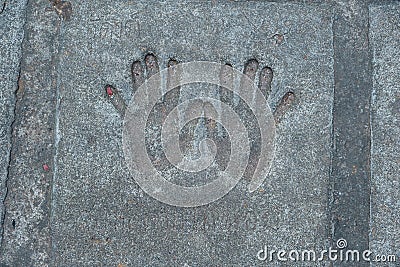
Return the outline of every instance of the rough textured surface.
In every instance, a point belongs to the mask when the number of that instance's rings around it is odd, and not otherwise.
[[[334,23],[335,71],[335,91],[333,125],[332,154],[332,162],[330,208],[332,238],[332,246],[340,239],[346,239],[348,249],[356,249],[363,251],[369,247],[368,232],[369,228],[370,192],[370,136],[370,98],[372,86],[372,81],[370,71],[370,65],[368,35],[368,1],[337,1],[337,10]],[[337,262],[334,266],[369,266],[368,262]]]
[[[171,1],[84,1],[36,0],[24,1],[0,0],[0,86],[0,110],[2,114],[0,121],[0,199],[6,198],[0,205],[3,215],[0,255],[0,266],[308,266],[369,266],[360,262],[279,262],[275,253],[274,262],[260,262],[256,253],[266,246],[270,253],[273,249],[320,250],[334,247],[338,238],[345,238],[349,249],[371,249],[374,254],[397,254],[397,263],[381,265],[399,266],[399,183],[396,172],[399,167],[399,120],[400,104],[398,68],[399,5],[393,1],[355,0],[220,1],[175,3]],[[268,93],[271,84],[261,81],[260,85],[277,117],[276,157],[270,173],[260,189],[252,194],[247,191],[248,180],[242,179],[233,191],[218,201],[199,208],[177,208],[160,203],[143,192],[128,172],[122,151],[122,115],[131,98],[133,80],[139,83],[159,67],[194,60],[207,60],[231,64],[239,70],[247,69],[258,85],[261,70],[273,69],[272,91]],[[186,124],[182,131],[181,147],[196,156],[198,142],[206,135],[216,139],[225,134],[218,124],[199,120]],[[187,85],[165,98],[172,103],[187,100],[199,93],[229,99],[250,125],[255,126],[239,100],[213,86]],[[205,176],[194,176],[171,172],[169,177],[174,183],[192,186],[208,182],[213,177],[209,171]],[[223,147],[230,142],[218,142],[217,164],[225,164],[230,150]],[[150,135],[159,129],[159,109],[155,110],[148,124]],[[147,144],[154,159],[160,155],[159,144],[150,138]],[[248,138],[257,140],[257,131],[251,131]],[[139,69],[146,70],[145,62],[152,64],[142,76]],[[163,160],[155,163],[165,173]]]
[[[328,6],[264,3],[192,3],[178,4],[171,2],[147,4],[143,2],[74,2],[74,17],[64,26],[60,75],[59,137],[53,209],[54,259],[60,266],[81,265],[109,265],[125,264],[129,266],[220,265],[247,265],[266,264],[258,261],[256,253],[266,245],[271,248],[324,248],[327,240],[326,193],[329,172],[333,81],[332,9]],[[104,85],[109,83],[122,90],[126,100],[130,99],[131,85],[130,68],[133,61],[142,59],[149,50],[158,57],[160,66],[165,67],[170,56],[180,61],[205,60],[230,63],[236,68],[243,69],[243,63],[252,58],[257,58],[261,67],[268,65],[274,70],[273,92],[269,101],[273,107],[287,91],[295,91],[298,101],[282,120],[278,130],[276,162],[262,189],[252,194],[245,192],[245,180],[221,200],[204,207],[189,209],[172,207],[158,202],[142,192],[127,171],[123,158],[121,143],[122,122],[118,113],[103,95]],[[181,98],[190,97],[190,90],[182,90]]]
[[[10,156],[11,144],[11,126],[14,119],[15,93],[17,89],[22,49],[23,33],[23,27],[25,20],[25,11],[26,1],[0,1],[0,8],[0,83],[0,156],[0,225],[2,225],[4,208],[3,203],[6,193],[6,181],[8,174],[8,168]],[[2,235],[0,235],[0,245],[2,241]],[[2,227],[0,227],[0,232],[2,232]]]
[[[398,263],[389,263],[385,266],[399,266],[400,256],[400,181],[398,171],[400,167],[400,79],[399,71],[400,63],[399,37],[400,33],[400,4],[395,4],[386,6],[370,6],[370,19],[371,23],[370,40],[372,45],[374,74],[373,93],[372,132],[372,180],[372,193],[370,247],[375,254],[386,255],[396,255]],[[376,263],[371,266],[379,266],[382,264]]]
[[[4,238],[2,243],[0,255],[0,262],[15,266],[45,266],[49,263],[51,243],[49,222],[50,213],[51,183],[53,172],[54,115],[56,99],[57,78],[55,74],[57,58],[57,39],[60,22],[55,12],[46,12],[50,2],[44,1],[29,1],[27,8],[26,23],[24,29],[23,58],[21,64],[21,70],[16,93],[15,120],[13,125],[11,158],[7,183],[8,191],[5,202]]]

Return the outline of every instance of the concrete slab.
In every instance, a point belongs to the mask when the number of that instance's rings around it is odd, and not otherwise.
[[[58,73],[60,78],[56,159],[52,217],[54,264],[58,266],[113,266],[207,266],[214,265],[223,266],[266,265],[257,259],[257,252],[266,246],[270,249],[312,249],[321,250],[326,247],[328,236],[327,199],[330,165],[330,150],[333,92],[332,8],[328,5],[284,4],[263,2],[185,3],[142,1],[133,2],[119,1],[84,2],[72,1],[73,16],[61,29],[61,55]],[[122,146],[122,121],[119,114],[104,95],[104,84],[112,84],[119,89],[126,100],[130,99],[132,83],[130,69],[133,61],[142,60],[147,51],[157,55],[160,67],[165,67],[171,57],[183,62],[202,60],[231,63],[235,68],[242,69],[247,59],[256,58],[261,66],[270,66],[274,73],[270,103],[274,108],[286,91],[293,91],[297,96],[295,104],[283,117],[277,129],[276,158],[269,176],[259,190],[251,194],[246,191],[247,181],[241,181],[234,190],[218,201],[199,208],[179,208],[160,203],[143,192],[130,175],[123,159]],[[281,265],[276,259],[267,265]],[[322,262],[315,262],[315,266],[324,266]]]
[[[399,71],[400,63],[399,37],[400,33],[400,5],[398,3],[382,6],[370,6],[370,40],[372,48],[373,58],[374,77],[372,101],[373,108],[372,117],[372,136],[371,169],[372,176],[371,213],[370,248],[375,255],[382,256],[395,255],[397,262],[386,262],[384,266],[399,266],[400,256],[400,181],[398,173],[400,166],[400,79]],[[383,263],[377,262],[370,266],[378,266]]]
[[[26,1],[0,1],[0,8],[0,89],[0,142],[0,175],[0,230],[2,233],[2,225],[4,209],[3,203],[6,195],[6,181],[8,174],[8,167],[10,158],[11,144],[11,125],[14,119],[14,110],[19,76],[21,55],[22,51],[22,42],[24,34],[23,27],[25,20],[25,13]],[[0,235],[0,243],[1,245],[3,235]]]
[[[337,1],[334,24],[335,70],[335,88],[333,126],[332,153],[332,171],[331,175],[332,187],[330,191],[330,211],[332,238],[332,246],[335,246],[338,240],[345,239],[347,243],[347,249],[363,251],[369,248],[370,196],[370,145],[370,96],[372,88],[372,82],[370,62],[370,51],[368,39],[368,1]],[[335,262],[333,266],[343,266],[366,267],[370,264],[364,261],[351,261],[349,262]]]
[[[336,246],[337,239],[346,238],[348,249],[372,249],[372,257],[395,255],[398,262],[383,265],[398,266],[399,256],[398,180],[395,173],[399,166],[399,124],[398,65],[399,5],[393,1],[361,1],[334,0],[331,5],[316,5],[304,0],[257,2],[190,3],[105,1],[90,3],[39,0],[28,2],[25,25],[25,1],[0,1],[0,84],[3,88],[0,92],[0,151],[4,156],[0,158],[0,209],[1,215],[0,266],[180,266],[250,266],[282,265],[275,253],[273,262],[257,260],[257,252],[263,249],[313,249],[317,251]],[[142,190],[129,172],[122,151],[122,117],[132,93],[131,63],[137,60],[135,73],[147,63],[164,68],[172,57],[177,61],[207,60],[230,64],[241,71],[245,69],[268,95],[269,65],[273,72],[272,91],[268,100],[277,117],[276,157],[271,171],[257,192],[248,193],[249,174],[228,194],[216,202],[198,208],[177,208],[158,202]],[[260,144],[253,118],[239,100],[213,86],[186,85],[167,97],[170,105],[159,107],[169,109],[172,105],[202,94],[228,100],[252,130],[248,137],[256,152]],[[197,143],[206,136],[216,140],[218,151],[216,163],[224,165],[230,152],[221,126],[199,120],[184,126],[179,146],[198,156]],[[173,183],[190,186],[207,183],[214,178],[214,168],[195,175],[169,171],[156,137],[146,144],[155,164]],[[285,262],[290,266],[370,266],[369,262]],[[164,110],[157,109],[149,125],[149,133],[153,134],[160,130],[159,119]],[[115,94],[111,102],[104,89],[107,83]],[[144,56],[152,52],[159,61],[156,65],[151,57]],[[249,167],[258,156],[255,152],[251,157]],[[139,76],[132,80],[140,81],[149,75]],[[181,110],[183,118],[189,113]],[[154,73],[156,68],[144,72]]]
[[[51,183],[53,174],[54,142],[54,133],[57,75],[55,75],[57,58],[58,53],[57,48],[58,41],[57,36],[60,20],[48,1],[28,1],[25,14],[20,8],[12,13],[9,19],[11,21],[26,16],[25,26],[21,21],[11,33],[19,36],[24,32],[24,39],[22,47],[22,53],[21,70],[18,79],[18,90],[10,75],[12,87],[7,90],[15,90],[15,114],[11,138],[12,142],[12,147],[9,159],[7,186],[8,192],[4,202],[5,212],[2,236],[3,240],[0,250],[0,263],[12,266],[48,266],[51,253],[51,242],[49,222],[50,215]],[[19,67],[18,58],[21,48],[16,49],[11,46],[7,52],[14,53],[12,57],[17,68]],[[13,1],[7,1],[7,5],[16,7],[17,3]],[[14,40],[10,39],[6,44]],[[22,45],[19,40],[18,46]],[[20,5],[26,3],[21,1]],[[14,66],[9,69],[13,70]]]

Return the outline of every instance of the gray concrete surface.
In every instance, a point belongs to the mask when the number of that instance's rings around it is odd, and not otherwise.
[[[257,253],[266,247],[270,250],[314,250],[318,253],[335,245],[339,238],[347,239],[348,249],[370,249],[375,253],[399,255],[398,179],[395,172],[398,165],[399,105],[398,84],[398,4],[387,4],[393,1],[326,1],[323,5],[310,1],[254,1],[244,2],[222,1],[176,3],[172,1],[71,1],[71,6],[65,2],[44,0],[28,1],[25,24],[24,3],[7,0],[6,9],[0,15],[0,29],[7,29],[2,36],[0,84],[8,89],[0,91],[1,99],[1,148],[6,156],[0,163],[2,179],[1,196],[8,192],[0,210],[5,211],[0,242],[0,266],[347,266],[370,266],[364,262],[279,262],[275,253],[274,262],[257,260]],[[269,103],[280,117],[277,125],[276,156],[271,171],[260,189],[252,193],[247,192],[248,179],[244,179],[228,194],[216,202],[198,208],[179,208],[160,203],[142,191],[128,171],[122,149],[122,118],[106,94],[104,86],[111,83],[127,103],[131,100],[132,88],[131,63],[143,59],[147,53],[153,53],[163,69],[172,57],[180,62],[203,60],[232,64],[235,69],[243,70],[248,59],[256,59],[259,64],[255,84],[261,67],[270,66],[274,73]],[[200,86],[183,86],[179,101],[189,100]],[[193,176],[177,174],[170,179],[177,183],[193,185]],[[289,91],[295,94],[294,102],[287,108],[280,109],[282,97]],[[199,121],[194,131],[199,137],[210,128]],[[191,129],[185,129],[182,139],[191,138]],[[210,87],[209,95],[218,95],[218,88]],[[159,153],[154,142],[151,153]],[[372,112],[368,109],[372,92]],[[21,51],[22,31],[25,35]],[[250,139],[258,135],[251,132]]]
[[[372,79],[370,61],[370,51],[368,39],[368,1],[357,2],[353,1],[338,1],[334,22],[335,74],[335,87],[333,125],[331,181],[329,208],[331,220],[332,238],[332,245],[336,244],[338,240],[345,239],[347,243],[347,249],[356,249],[360,251],[368,249],[369,245],[369,238],[368,233],[370,221],[370,154],[365,152],[370,150],[370,102],[372,87]],[[356,267],[369,266],[367,261],[357,262],[349,262],[336,262],[334,266],[352,266]]]
[[[60,97],[59,138],[53,209],[54,250],[55,262],[62,266],[76,265],[113,265],[121,263],[131,266],[157,266],[264,265],[256,257],[257,252],[266,245],[271,248],[324,248],[327,239],[326,190],[328,184],[333,80],[332,10],[329,6],[263,3],[194,3],[178,4],[171,2],[152,4],[147,10],[144,3],[113,2],[75,3],[73,20],[65,24],[62,47]],[[122,91],[127,100],[131,91],[130,65],[135,60],[142,59],[148,50],[159,57],[161,67],[165,67],[170,56],[186,63],[193,60],[206,60],[232,64],[236,68],[243,69],[243,63],[255,57],[262,66],[271,66],[275,75],[271,105],[275,105],[286,91],[294,91],[299,97],[294,109],[285,116],[278,129],[276,162],[262,189],[252,195],[246,192],[244,182],[221,200],[204,207],[189,209],[172,207],[154,200],[139,188],[127,171],[121,149],[121,120],[113,106],[101,95],[105,83],[112,83]],[[285,40],[277,46],[274,34],[284,34]],[[182,89],[181,98],[187,98],[189,89]]]
[[[2,1],[0,5],[0,42],[1,46],[0,53],[0,114],[1,112],[0,121],[0,200],[0,224],[3,220],[4,208],[3,202],[6,194],[6,181],[8,174],[8,167],[11,149],[11,128],[14,118],[15,96],[17,89],[19,76],[21,55],[22,53],[23,27],[25,20],[25,11],[26,1]],[[3,235],[0,235],[0,243],[1,243]]]
[[[400,219],[399,215],[400,205],[400,181],[398,171],[400,167],[400,79],[399,71],[400,63],[399,37],[400,33],[400,4],[395,4],[384,6],[370,6],[370,19],[371,23],[370,40],[372,46],[374,77],[372,103],[373,110],[372,115],[372,141],[371,164],[372,179],[370,248],[376,255],[394,255],[399,259],[400,255]],[[384,266],[399,266],[399,261],[396,263],[389,263]],[[382,263],[376,263],[371,266],[382,266]]]
[[[0,251],[1,262],[13,266],[46,266],[49,262],[51,253],[50,212],[51,187],[53,172],[55,115],[57,80],[56,70],[58,55],[58,46],[57,34],[60,23],[58,16],[53,10],[47,11],[50,6],[48,1],[29,1],[26,8],[26,22],[23,26],[24,38],[22,49],[21,69],[16,94],[15,115],[11,139],[12,147],[9,162],[7,184],[7,195],[4,202],[5,212],[2,234],[3,238]]]

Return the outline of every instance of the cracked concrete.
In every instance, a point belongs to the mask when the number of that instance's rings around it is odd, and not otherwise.
[[[0,53],[0,113],[2,114],[0,118],[0,155],[1,153],[0,162],[0,219],[2,225],[4,218],[4,202],[7,191],[6,182],[9,175],[9,167],[11,147],[11,131],[15,116],[15,110],[16,92],[18,88],[20,73],[20,64],[22,52],[22,43],[24,34],[23,27],[25,20],[25,15],[26,1],[4,1],[1,6],[0,19],[0,30],[1,34],[0,39],[1,48]],[[0,235],[0,244],[2,243],[3,235]],[[3,233],[3,227],[0,232]]]
[[[24,32],[24,41],[22,45],[22,58],[17,61],[21,60],[21,68],[18,83],[18,90],[16,94],[15,115],[11,137],[12,144],[7,183],[7,195],[4,203],[5,207],[5,213],[3,225],[3,240],[1,246],[1,261],[14,266],[43,266],[49,263],[51,241],[49,224],[50,206],[50,193],[52,174],[48,169],[52,169],[54,134],[54,112],[56,96],[54,88],[56,83],[56,77],[54,67],[58,59],[57,44],[59,19],[55,13],[42,12],[49,6],[48,2],[32,2],[27,3],[26,13],[19,11],[22,16],[21,21],[27,20],[19,25],[20,30]],[[12,1],[9,6],[13,8]]]

